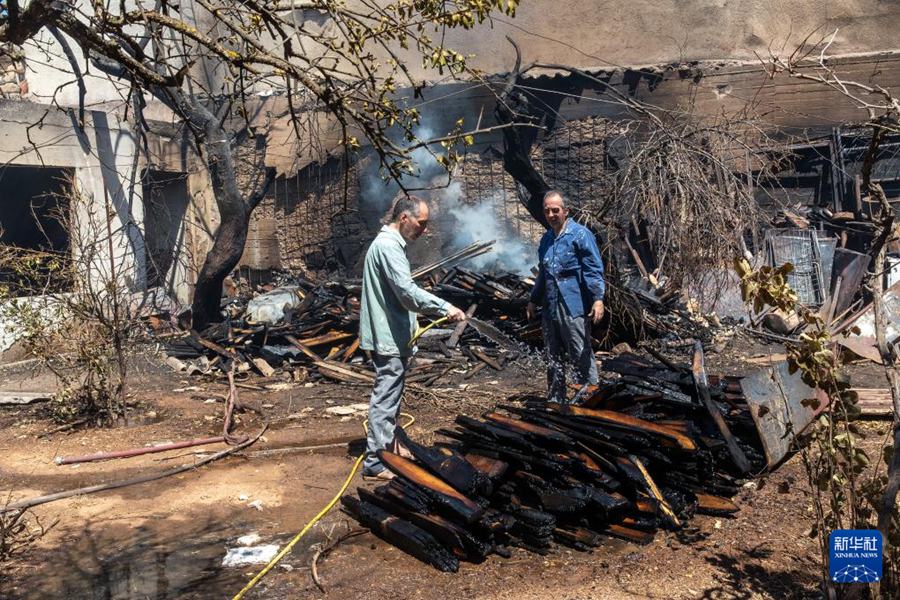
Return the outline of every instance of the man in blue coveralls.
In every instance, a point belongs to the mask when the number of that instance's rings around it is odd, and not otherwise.
[[[564,354],[575,367],[576,384],[583,386],[598,383],[598,372],[590,340],[591,324],[599,323],[604,313],[604,300],[605,284],[603,263],[593,234],[588,229],[569,218],[564,198],[560,192],[552,190],[544,194],[543,211],[550,227],[541,239],[538,252],[540,269],[527,306],[528,319],[534,319],[537,305],[542,306],[542,328],[548,360],[548,401],[566,403],[566,364],[563,360]]]

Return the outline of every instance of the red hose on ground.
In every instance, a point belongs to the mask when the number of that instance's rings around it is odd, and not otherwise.
[[[72,457],[58,457],[54,460],[57,465],[62,465],[89,462],[101,460],[132,457],[140,455],[184,448],[215,443],[225,442],[225,438],[222,435],[217,437],[190,440],[156,446],[109,452],[102,452],[88,455]]]
[[[56,457],[55,462],[58,465],[74,464],[102,460],[124,458],[165,451],[215,443],[224,442],[232,446],[245,444],[250,439],[246,436],[236,436],[230,433],[233,411],[238,404],[236,387],[234,381],[234,364],[228,373],[229,393],[226,402],[223,429],[223,435],[218,437],[198,439],[149,447],[138,448],[127,450],[97,453],[88,455],[73,457]]]

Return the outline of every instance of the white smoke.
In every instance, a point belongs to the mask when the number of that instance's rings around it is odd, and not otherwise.
[[[463,248],[475,242],[496,240],[492,252],[469,259],[468,264],[478,270],[503,270],[525,276],[531,275],[531,267],[536,264],[537,249],[534,244],[526,243],[509,223],[499,217],[503,209],[503,193],[495,192],[470,204],[463,202],[462,185],[458,181],[452,183],[443,191],[441,201],[441,210],[450,216],[449,230],[443,234],[450,239],[450,252]]]
[[[439,212],[446,216],[440,219],[441,237],[445,240],[443,252],[451,253],[478,241],[496,241],[491,252],[469,260],[466,265],[479,270],[503,270],[526,276],[531,275],[531,267],[537,263],[537,249],[535,244],[523,240],[509,221],[500,217],[503,213],[503,193],[495,192],[476,200],[471,205],[463,201],[462,185],[457,181],[453,181],[436,195],[440,204]],[[369,225],[374,227],[387,211],[401,188],[396,181],[383,179],[375,165],[361,176],[361,192],[360,205],[371,221]],[[447,173],[427,148],[421,147],[412,152],[410,156],[414,171],[400,179],[406,189],[440,187],[446,183]],[[436,131],[430,124],[439,119],[429,118],[429,124],[422,124],[414,133],[419,140],[433,139]]]
[[[401,188],[397,181],[383,178],[375,160],[371,168],[361,176],[361,204],[374,213],[379,220],[388,210]],[[446,172],[425,146],[411,152],[410,156],[413,172],[402,176],[400,182],[406,189],[423,188],[429,187],[435,177]],[[418,140],[428,140],[434,138],[434,130],[426,126],[420,126],[414,133]]]

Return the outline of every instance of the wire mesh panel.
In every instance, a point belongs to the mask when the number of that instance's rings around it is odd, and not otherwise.
[[[787,278],[790,286],[797,292],[799,303],[813,307],[818,307],[824,303],[826,292],[821,261],[819,241],[816,230],[811,229],[781,229],[768,231],[766,235],[766,251],[768,264],[774,268],[790,262],[794,268]]]

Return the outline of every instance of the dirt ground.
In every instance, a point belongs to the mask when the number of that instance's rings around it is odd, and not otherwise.
[[[233,596],[261,566],[222,567],[226,549],[238,546],[237,538],[256,531],[260,544],[286,544],[337,492],[361,447],[363,413],[345,417],[327,416],[325,408],[367,401],[367,388],[335,384],[298,385],[263,391],[240,388],[240,400],[257,409],[240,415],[236,431],[253,434],[268,419],[269,431],[249,451],[173,477],[116,490],[49,503],[33,509],[43,524],[57,524],[0,576],[0,598],[220,598]],[[335,509],[247,596],[257,598],[529,598],[613,599],[660,598],[692,599],[817,598],[819,559],[815,541],[808,536],[811,521],[801,464],[795,457],[771,474],[746,484],[736,499],[742,511],[733,519],[698,516],[691,524],[700,534],[689,543],[663,531],[646,547],[613,540],[587,554],[560,548],[545,557],[514,549],[511,559],[492,556],[481,565],[463,563],[458,574],[443,574],[366,533],[343,542],[317,564],[324,593],[312,581],[310,566],[316,547],[358,526]],[[180,376],[144,359],[132,383],[139,414],[129,426],[111,429],[80,429],[39,437],[54,427],[39,404],[21,408],[0,407],[0,498],[18,499],[161,471],[199,459],[196,450],[185,449],[114,461],[57,466],[53,458],[217,435],[221,433],[223,404],[217,400],[228,390],[225,384]],[[449,424],[457,413],[478,414],[514,394],[542,392],[542,376],[529,369],[484,373],[469,382],[455,381],[432,396],[408,397],[403,408],[417,419],[409,431],[414,438],[431,442],[435,428]],[[771,350],[746,339],[736,339],[721,353],[710,356],[710,373],[746,371],[738,359]],[[47,378],[8,370],[0,372],[1,390],[43,390],[53,383]],[[875,368],[859,367],[852,374],[857,387],[885,387]],[[872,446],[880,444],[889,425],[875,422],[866,425]],[[259,454],[253,452],[298,446],[328,446],[312,450]],[[357,476],[350,489],[365,484]],[[213,452],[225,447],[221,444],[204,449]]]

